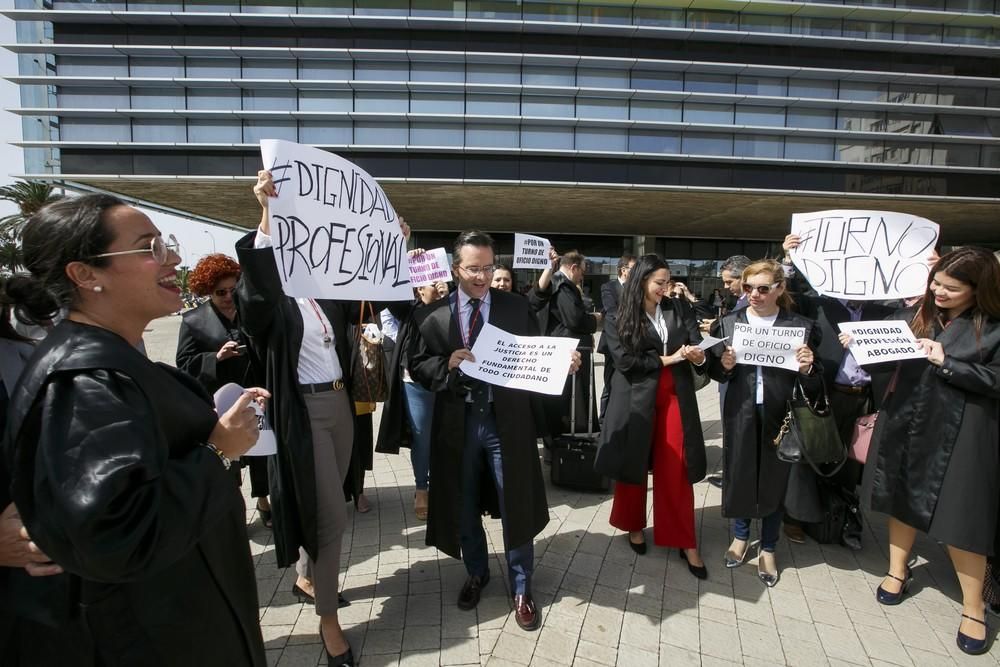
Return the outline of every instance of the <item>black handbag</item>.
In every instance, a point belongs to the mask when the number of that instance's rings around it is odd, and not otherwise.
[[[774,440],[779,460],[791,463],[808,463],[820,477],[830,477],[836,474],[847,460],[846,449],[842,441],[832,412],[824,383],[822,397],[813,404],[809,402],[800,381],[796,379],[791,398],[787,402],[788,410],[781,427]],[[831,472],[823,472],[817,467],[824,464],[836,464]]]

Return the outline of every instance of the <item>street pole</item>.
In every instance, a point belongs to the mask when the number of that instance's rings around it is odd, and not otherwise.
[[[216,241],[214,235],[211,231],[207,230],[203,230],[203,232],[209,235],[212,241],[213,254],[217,253],[216,246]]]

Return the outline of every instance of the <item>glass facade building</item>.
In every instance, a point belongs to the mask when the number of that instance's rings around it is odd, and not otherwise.
[[[488,229],[651,237],[636,249],[681,247],[685,238],[780,241],[792,211],[828,208],[877,208],[910,211],[942,222],[946,242],[990,242],[998,237],[1000,168],[1000,0],[835,0],[813,1],[667,0],[538,2],[498,0],[246,0],[122,1],[18,0],[17,9],[4,12],[19,23],[20,75],[26,171],[129,194],[145,201],[249,226],[255,218],[247,180],[261,167],[256,142],[267,137],[318,145],[355,161],[383,182],[396,208],[423,227],[444,231],[479,225]],[[192,183],[214,195],[194,197]]]

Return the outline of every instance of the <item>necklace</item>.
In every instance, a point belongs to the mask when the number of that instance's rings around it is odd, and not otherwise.
[[[314,312],[322,327],[322,341],[325,347],[329,347],[332,342],[332,337],[327,329],[326,322],[321,313],[314,299],[309,298],[308,301]]]

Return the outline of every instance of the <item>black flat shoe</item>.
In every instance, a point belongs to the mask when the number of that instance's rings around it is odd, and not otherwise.
[[[894,606],[901,603],[912,581],[912,571],[907,566],[907,574],[904,580],[887,572],[886,576],[902,583],[902,587],[898,593],[892,593],[885,590],[881,585],[877,588],[876,595],[877,601],[881,604],[889,606]]]
[[[310,594],[300,587],[297,583],[294,583],[291,591],[296,597],[300,603],[310,604],[315,605],[315,600],[314,596]]]
[[[679,549],[679,557],[686,562],[690,573],[697,578],[702,580],[707,579],[708,575],[707,568],[704,564],[699,566],[692,565],[688,559],[684,549]]]
[[[258,513],[262,523],[266,528],[271,529],[273,528],[272,512],[270,509],[266,510],[260,508],[258,502],[256,509]]]
[[[632,542],[629,534],[626,534],[626,539],[630,547],[636,554],[641,555],[646,554],[647,550],[647,546],[645,541],[640,543],[636,543]]]
[[[965,653],[971,655],[980,655],[986,653],[989,647],[988,624],[983,620],[974,618],[962,613],[962,617],[980,624],[984,626],[987,630],[985,639],[975,639],[966,635],[959,630],[956,639],[957,646]]]
[[[328,667],[355,667],[356,663],[353,655],[352,648],[348,645],[347,651],[336,656],[331,655],[325,648],[325,641],[323,637],[322,627],[320,626],[319,634],[324,647],[324,651],[327,657],[327,663]]]

